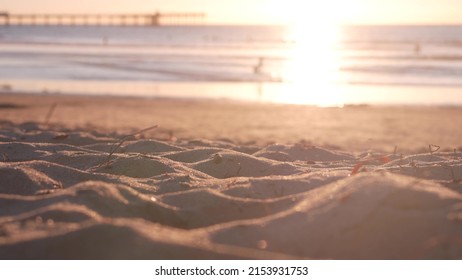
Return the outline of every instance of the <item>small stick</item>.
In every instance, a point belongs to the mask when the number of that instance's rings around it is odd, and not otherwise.
[[[158,125],[154,125],[154,126],[149,127],[141,130],[129,135],[124,136],[119,139],[118,144],[117,144],[114,149],[114,144],[110,151],[108,156],[104,162],[97,166],[97,168],[98,168],[110,162],[111,157],[121,146],[129,137],[133,137],[137,135],[156,128],[158,127]]]
[[[394,150],[393,155],[396,155],[398,148],[398,147],[396,144]]]
[[[450,167],[451,174],[452,176],[453,182],[457,182],[454,171],[452,167]]]
[[[449,166],[445,164],[441,166],[445,167],[450,170],[453,182],[454,183],[458,183],[462,180],[456,179],[456,178],[454,170],[452,166]]]
[[[440,146],[432,144],[429,145],[429,150],[431,157],[430,156],[430,161],[431,161],[433,157],[433,153],[438,151],[439,149],[440,151]],[[437,149],[433,149],[433,147],[435,148]]]
[[[57,103],[53,103],[50,107],[50,108],[46,116],[45,120],[45,124],[48,124],[54,112],[56,107],[57,107]]]
[[[362,162],[360,162],[356,164],[353,168],[352,173],[351,171],[350,176],[354,175],[358,173],[359,173],[360,169],[364,166],[364,163]]]
[[[9,162],[10,161],[9,157],[7,153],[2,153],[3,161],[5,162]]]

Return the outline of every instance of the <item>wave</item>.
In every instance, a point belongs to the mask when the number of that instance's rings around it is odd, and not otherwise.
[[[308,60],[313,57],[326,57],[326,66],[329,58],[335,59],[334,72],[340,76],[328,78],[347,84],[406,85],[416,85],[450,87],[461,87],[462,67],[462,26],[445,28],[423,27],[356,27],[348,29],[331,50],[298,46],[296,40],[288,39],[286,30],[274,27],[203,27],[170,27],[148,28],[112,27],[85,28],[71,27],[0,27],[0,77],[5,80],[39,80],[165,82],[174,82],[287,83],[291,80],[289,67],[301,68],[299,75],[309,83],[313,73],[324,67],[323,61]],[[319,39],[308,33],[305,39],[315,45],[319,43]],[[264,60],[262,71],[254,71],[261,56]]]
[[[372,86],[403,87],[410,87],[443,88],[462,88],[462,82],[445,83],[443,82],[417,82],[395,81],[391,82],[379,81],[369,81],[363,80],[365,81],[351,81],[343,83],[338,83],[336,84],[341,85],[368,86]]]
[[[462,55],[447,55],[443,54],[437,55],[425,55],[413,54],[411,55],[347,55],[343,57],[343,59],[356,60],[387,60],[398,61],[402,60],[421,61],[462,61]]]
[[[412,65],[410,66],[406,65],[402,66],[398,65],[362,65],[360,66],[350,66],[342,67],[338,70],[345,72],[351,72],[374,73],[379,73],[393,75],[412,74],[414,75],[436,77],[462,77],[462,67],[436,66],[425,65],[423,66]]]

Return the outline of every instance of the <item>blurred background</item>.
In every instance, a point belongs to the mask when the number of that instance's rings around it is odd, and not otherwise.
[[[460,3],[454,0],[430,1],[405,0],[401,1],[330,0],[305,2],[292,0],[252,0],[218,1],[204,0],[113,1],[103,0],[57,1],[3,0],[0,9],[0,85],[3,92],[106,95],[227,99],[262,102],[339,106],[349,104],[462,105],[462,26],[458,26]]]

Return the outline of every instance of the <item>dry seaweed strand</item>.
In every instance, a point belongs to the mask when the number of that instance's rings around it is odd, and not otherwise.
[[[351,174],[350,172],[350,176],[359,173],[360,169],[364,166],[364,163],[362,162],[360,162],[356,164],[353,168]]]
[[[462,182],[462,179],[458,179],[456,178],[453,166],[450,166],[446,164],[442,164],[443,167],[447,169],[451,172],[452,180],[453,183],[458,183]]]
[[[433,153],[438,152],[436,151],[440,150],[441,147],[437,145],[431,144],[429,146],[429,151],[431,156],[430,157],[430,162],[433,158]]]
[[[451,166],[449,167],[450,169],[453,181],[453,183],[458,183],[462,181],[460,179],[456,179],[456,178],[453,167]]]
[[[7,153],[2,153],[3,162],[9,162],[10,160],[10,159]]]
[[[225,179],[236,177],[238,177],[242,168],[242,166],[240,162],[237,162],[238,166],[238,169],[234,175],[230,174],[229,169],[228,171],[224,176]]]
[[[113,145],[107,157],[104,162],[103,162],[99,165],[96,167],[98,168],[103,166],[109,164],[112,156],[121,146],[128,138],[133,137],[137,135],[148,131],[154,129],[158,127],[158,125],[154,125],[154,126],[149,127],[138,131],[134,133],[121,137],[117,143],[117,145]]]
[[[353,168],[350,174],[350,176],[357,174],[361,171],[361,169],[365,170],[365,165],[372,164],[377,164],[382,165],[390,162],[391,161],[389,157],[390,156],[384,155],[386,156],[377,156],[370,158],[366,160],[359,161]]]
[[[50,108],[47,114],[45,119],[44,124],[48,124],[57,106],[57,103],[53,103],[50,107]]]

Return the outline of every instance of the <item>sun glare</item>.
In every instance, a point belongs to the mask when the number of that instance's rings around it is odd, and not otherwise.
[[[285,11],[291,15],[290,30],[287,35],[287,40],[293,44],[288,50],[288,59],[281,74],[282,80],[287,83],[281,95],[281,102],[301,104],[311,104],[319,106],[343,106],[343,101],[339,86],[335,86],[335,81],[339,80],[339,59],[337,49],[340,38],[340,17],[336,17],[339,9],[341,12],[343,7],[339,7],[337,2],[335,8],[329,5],[333,1],[326,0],[310,6],[292,6]],[[349,7],[344,7],[344,11]]]
[[[305,23],[298,23],[291,28],[291,32],[289,38],[293,43],[293,47],[289,49],[288,58],[282,73],[282,79],[288,84],[286,92],[283,93],[285,101],[289,103],[312,104],[320,106],[342,106],[342,101],[334,84],[339,74],[338,69],[339,68],[336,50],[337,36],[337,30],[336,26],[330,25],[318,26],[320,25],[308,25]]]

